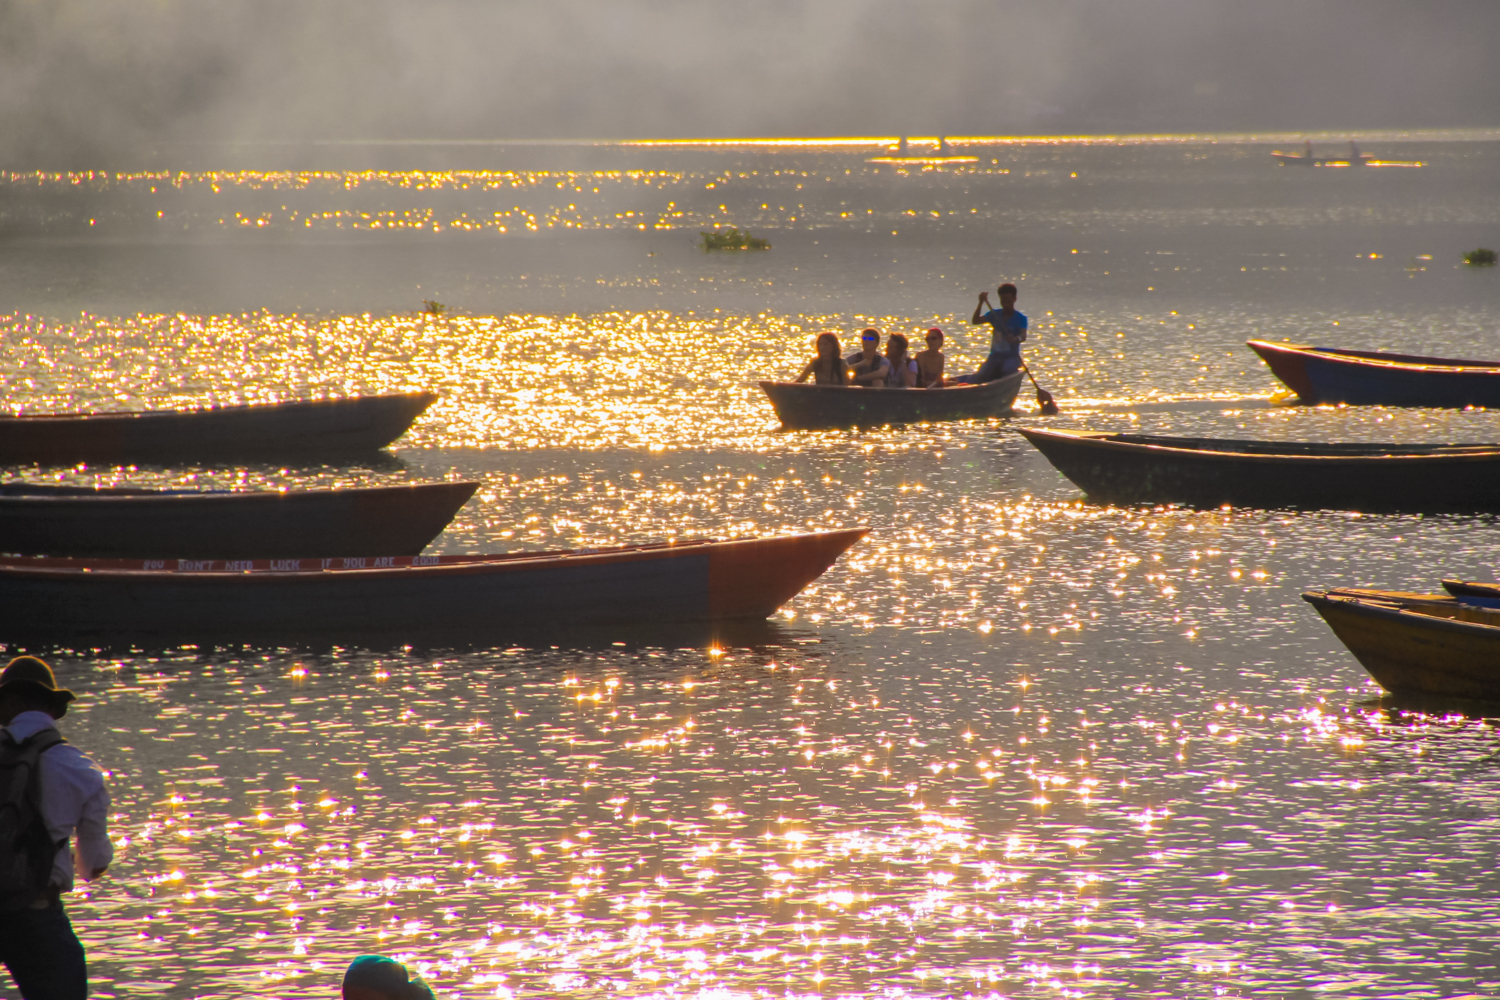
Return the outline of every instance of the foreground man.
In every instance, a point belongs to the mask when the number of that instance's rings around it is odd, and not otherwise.
[[[75,863],[87,881],[100,877],[114,857],[106,829],[109,799],[100,770],[77,749],[65,742],[55,726],[75,696],[57,686],[52,669],[41,659],[24,655],[9,662],[0,679],[0,773],[0,954],[24,1000],[84,1000],[88,992],[85,954],[64,911],[60,895],[73,889]]]

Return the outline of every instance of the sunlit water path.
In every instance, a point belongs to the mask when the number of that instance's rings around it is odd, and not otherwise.
[[[108,878],[72,905],[101,997],[330,997],[350,955],[379,950],[415,964],[444,997],[1455,997],[1500,995],[1495,907],[1500,780],[1491,724],[1458,712],[1390,706],[1297,594],[1335,582],[1430,588],[1440,576],[1495,577],[1495,518],[1091,506],[1012,430],[1037,418],[852,433],[782,434],[754,382],[793,370],[820,329],[949,330],[955,365],[976,360],[984,341],[965,324],[975,291],[1017,277],[1035,337],[1028,354],[1065,409],[1050,425],[1306,440],[1500,440],[1492,414],[1271,406],[1276,384],[1242,342],[1256,336],[1500,357],[1495,276],[1452,264],[1500,222],[1493,143],[1422,145],[1428,168],[1361,178],[1277,170],[1258,150],[1197,146],[1009,150],[981,170],[890,173],[847,153],[634,151],[620,164],[525,165],[528,202],[510,201],[570,232],[346,230],[308,211],[415,212],[440,194],[446,218],[495,218],[497,189],[418,172],[413,180],[231,176],[157,186],[145,175],[95,185],[43,178],[3,192],[15,233],[0,249],[0,372],[8,405],[32,410],[136,407],[427,387],[444,396],[389,456],[350,466],[5,469],[6,476],[164,485],[334,485],[467,476],[484,484],[434,550],[488,551],[867,525],[872,535],[768,624],[724,629],[643,627],[531,637],[500,649],[203,649],[52,651],[63,681],[83,695],[65,731],[112,772],[120,857]],[[776,244],[762,257],[709,258],[686,243],[722,203]],[[14,207],[113,221],[124,237],[26,235]],[[152,196],[181,200],[176,238],[153,233]],[[237,211],[265,232],[210,235]],[[415,314],[433,296],[451,307],[442,318]],[[584,170],[620,177],[579,192]]]

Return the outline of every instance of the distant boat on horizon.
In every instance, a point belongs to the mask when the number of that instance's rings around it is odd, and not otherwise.
[[[1374,166],[1399,167],[1420,167],[1424,165],[1421,161],[1400,161],[1375,159],[1371,154],[1362,153],[1354,140],[1349,141],[1349,155],[1345,158],[1318,157],[1314,155],[1311,141],[1306,139],[1304,152],[1296,153],[1274,150],[1270,153],[1280,166],[1286,165],[1328,167],[1351,167]]]

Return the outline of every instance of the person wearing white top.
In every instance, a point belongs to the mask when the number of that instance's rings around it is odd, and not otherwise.
[[[101,771],[87,756],[61,738],[54,722],[64,716],[74,693],[58,688],[52,669],[42,660],[24,655],[11,661],[0,675],[0,771],[0,887],[0,956],[25,1000],[84,1000],[88,992],[85,954],[64,911],[59,895],[73,889],[75,874],[91,881],[102,875],[114,857],[107,831],[109,797]]]

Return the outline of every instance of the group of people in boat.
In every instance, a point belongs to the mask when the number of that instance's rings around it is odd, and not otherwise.
[[[881,331],[871,327],[860,332],[860,350],[845,355],[837,335],[827,332],[817,335],[816,354],[794,381],[806,382],[810,377],[815,384],[883,388],[940,388],[986,383],[1021,370],[1020,346],[1028,337],[1028,318],[1015,309],[1017,286],[1007,282],[998,287],[999,308],[991,307],[987,292],[980,292],[970,325],[990,324],[992,331],[989,355],[975,372],[949,378],[945,373],[944,332],[933,326],[925,333],[926,350],[912,354],[907,336],[895,332],[886,337],[885,352],[881,354]]]

